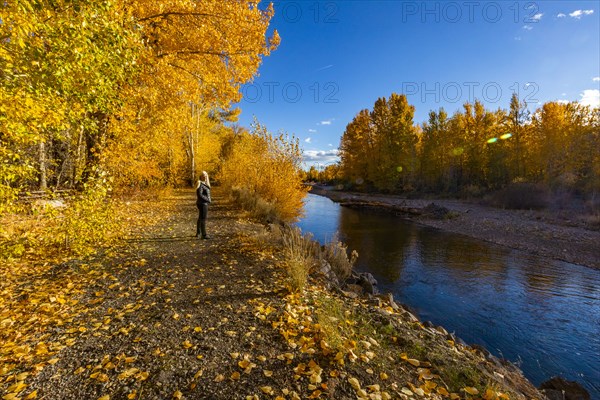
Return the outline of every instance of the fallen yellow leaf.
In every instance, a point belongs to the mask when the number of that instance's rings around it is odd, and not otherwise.
[[[477,389],[473,387],[466,387],[462,389],[469,394],[473,395],[477,395],[479,393],[478,389]]]
[[[359,382],[357,378],[351,377],[352,378],[348,378],[348,382],[355,390],[359,390],[361,387]]]
[[[37,398],[37,390],[32,391],[30,394],[25,397],[24,396],[24,400],[32,400]]]

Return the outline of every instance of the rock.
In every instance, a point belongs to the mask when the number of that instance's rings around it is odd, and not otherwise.
[[[352,272],[351,276],[345,282],[347,286],[352,285],[359,285],[363,290],[366,294],[377,294],[378,292],[376,285],[377,285],[377,282],[373,276],[369,273],[358,273]]]
[[[351,293],[355,295],[351,298],[355,298],[363,294],[363,287],[357,284],[347,284],[346,287],[345,293]]]
[[[390,307],[396,311],[400,310],[400,308],[394,301],[392,293],[389,293],[389,292],[382,296],[381,297],[385,300],[386,300]]]
[[[325,279],[325,283],[329,288],[334,287],[339,287],[339,281],[335,273],[332,269],[330,264],[325,260],[321,260],[320,267],[319,265],[318,273],[322,275]]]
[[[565,400],[590,400],[591,397],[587,390],[578,383],[574,381],[568,381],[558,376],[550,379],[542,383],[539,388],[547,393],[549,393],[553,396],[558,395],[554,392],[560,392],[564,397],[561,397]],[[560,397],[552,397],[556,399]]]
[[[419,320],[415,315],[408,311],[406,311],[403,315],[408,321],[413,323],[415,322],[419,322]]]
[[[377,282],[371,273],[362,273],[360,274],[359,275],[359,280],[358,284],[361,285],[364,291],[369,294],[377,294],[378,290],[376,286]]]
[[[548,400],[565,400],[565,398],[562,392],[562,391],[550,389],[545,389],[547,390],[541,390],[541,392],[545,395]]]
[[[449,216],[450,212],[451,211],[447,208],[442,206],[440,206],[434,203],[430,203],[429,205],[425,207],[422,211],[423,215],[436,219],[445,219]]]

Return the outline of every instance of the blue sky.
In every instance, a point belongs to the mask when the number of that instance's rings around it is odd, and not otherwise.
[[[335,161],[337,148],[346,125],[363,108],[371,109],[377,97],[387,97],[393,92],[407,94],[410,103],[416,107],[415,123],[426,121],[429,110],[444,107],[450,114],[461,107],[464,102],[479,99],[490,109],[507,108],[513,91],[517,91],[521,99],[527,101],[531,110],[550,100],[577,101],[598,106],[600,90],[600,1],[380,1],[376,0],[300,1],[274,1],[276,14],[271,25],[282,37],[280,47],[263,61],[257,78],[241,90],[245,98],[237,105],[242,109],[240,124],[248,127],[255,116],[273,132],[284,131],[299,138],[304,149],[306,165],[323,166]]]

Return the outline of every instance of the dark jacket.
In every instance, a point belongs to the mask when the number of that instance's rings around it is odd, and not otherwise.
[[[210,188],[205,184],[203,183],[202,182],[196,191],[197,199],[196,205],[199,206],[203,204],[210,204],[211,202]]]

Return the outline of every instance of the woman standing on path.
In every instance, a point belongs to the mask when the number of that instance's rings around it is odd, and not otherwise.
[[[210,189],[210,184],[209,177],[206,171],[202,171],[202,175],[200,179],[199,177],[198,184],[196,190],[197,199],[196,204],[199,210],[199,215],[197,223],[196,238],[209,239],[206,233],[206,221],[208,210],[208,206],[211,202]]]

